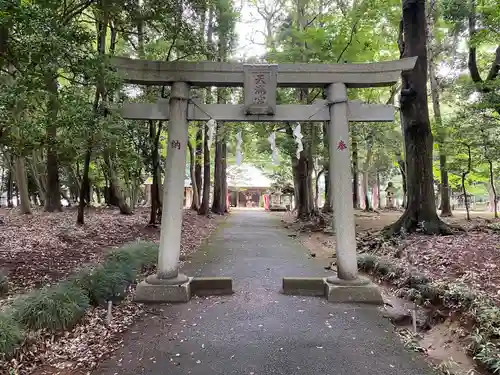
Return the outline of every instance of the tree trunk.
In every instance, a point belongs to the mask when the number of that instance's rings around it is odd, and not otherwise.
[[[151,146],[151,156],[152,183],[150,187],[151,193],[151,204],[149,225],[153,225],[156,224],[161,216],[162,200],[160,185],[161,178],[159,148],[159,143],[163,122],[159,120],[157,128],[154,121],[150,119],[149,124],[149,135]]]
[[[452,215],[451,203],[450,194],[449,181],[447,167],[447,163],[446,159],[447,157],[445,153],[441,151],[442,148],[440,147],[440,163],[441,185],[441,200],[440,202],[441,216],[446,217],[451,217]]]
[[[225,213],[225,199],[223,199],[223,176],[222,172],[223,168],[223,158],[224,126],[222,122],[218,120],[216,131],[215,157],[214,166],[214,187],[212,207],[212,212],[216,213],[221,215]]]
[[[91,131],[88,136],[87,145],[84,162],[83,175],[81,181],[81,185],[79,195],[79,201],[77,217],[77,224],[82,225],[84,224],[84,214],[86,205],[90,203],[90,179],[89,175],[90,171],[90,165],[92,153],[92,136]],[[94,116],[93,121],[98,121],[98,110],[100,95],[100,91],[98,87],[96,87],[93,106]]]
[[[437,131],[437,140],[439,152],[441,182],[440,189],[440,202],[441,216],[446,217],[452,216],[451,204],[450,200],[448,175],[446,159],[447,159],[445,147],[445,136],[442,121],[440,102],[440,89],[437,77],[436,70],[435,59],[437,54],[433,45],[432,44],[434,40],[433,36],[437,21],[436,8],[436,0],[431,0],[429,9],[427,41],[428,39],[428,57],[429,77],[433,110]]]
[[[189,155],[190,157],[189,161],[190,165],[190,175],[193,194],[191,206],[191,209],[196,211],[200,209],[198,204],[199,200],[198,193],[198,188],[195,173],[195,152],[192,145],[190,141],[188,140]]]
[[[87,147],[85,155],[83,173],[79,195],[79,200],[77,218],[77,224],[82,225],[84,224],[84,213],[86,205],[90,203],[90,179],[89,177],[92,148],[91,144],[87,144]],[[98,94],[95,95],[98,97]]]
[[[58,86],[57,79],[57,74],[52,72],[47,75],[45,84],[49,96],[47,105],[48,111],[48,120],[49,122],[46,133],[47,151],[47,162],[46,166],[47,174],[47,190],[45,196],[45,211],[50,212],[62,211],[60,187],[58,164],[57,135],[57,124],[59,108]]]
[[[369,174],[367,171],[363,171],[362,175],[363,185],[364,210],[366,211],[373,211],[369,198]]]
[[[488,160],[489,168],[489,173],[490,183],[493,194],[493,199],[494,217],[498,219],[497,200],[497,194],[494,179],[493,162],[490,160]]]
[[[331,188],[330,184],[329,167],[329,157],[327,157],[324,163],[324,167],[325,193],[325,201],[322,212],[333,212],[332,205]],[[326,121],[323,124],[323,146],[325,150],[329,150],[328,131],[329,125]]]
[[[47,187],[47,177],[45,171],[45,166],[46,162],[44,162],[42,157],[38,151],[32,150],[32,158],[30,163],[33,178],[38,190],[41,205],[45,206]]]
[[[212,211],[222,215],[227,212],[226,173],[226,131],[224,122],[217,121],[215,153],[214,178],[214,189]],[[228,45],[230,36],[224,31],[227,24],[224,19],[226,9],[224,5],[216,2],[216,15],[219,26],[218,35],[218,61],[222,62],[227,60]],[[226,103],[226,92],[225,88],[217,88],[217,103],[220,104]]]
[[[402,206],[405,207],[407,206],[406,201],[407,203],[407,185],[406,168],[406,164],[404,160],[402,159],[401,154],[398,154],[397,157],[398,166],[402,177],[403,200]]]
[[[7,182],[7,207],[10,208],[14,208],[12,199],[13,191],[13,179],[14,181],[13,174],[13,166],[9,165],[8,169]]]
[[[204,162],[203,177],[203,195],[201,204],[200,208],[198,212],[201,215],[208,215],[209,211],[210,189],[210,179],[211,175],[210,170],[211,170],[210,165],[210,150],[208,146],[208,126],[204,123],[204,139],[203,143],[204,147],[203,162]]]
[[[20,205],[22,214],[30,214],[32,213],[30,205],[30,201],[27,181],[27,177],[25,165],[24,158],[20,156],[16,156],[15,159],[16,185],[18,194],[17,199],[17,204]]]
[[[93,132],[94,122],[98,122],[100,114],[99,107],[100,99],[104,99],[105,93],[103,66],[99,66],[100,70],[95,90],[93,109],[93,118],[90,124],[91,128],[87,136],[87,144],[84,163],[83,175],[81,181],[77,219],[77,224],[82,225],[84,224],[84,213],[86,205],[90,203],[91,197],[90,193],[91,185],[89,176],[93,145]],[[100,56],[104,56],[106,51],[106,42],[108,23],[108,12],[104,11],[102,14],[102,19],[97,17],[97,37],[97,49]],[[110,44],[112,48],[111,53],[113,53],[116,40],[116,31],[112,28]],[[98,4],[102,9],[102,2]]]
[[[117,177],[109,150],[105,149],[103,156],[105,162],[110,183],[109,185],[110,195],[116,199],[116,204],[119,208],[121,214],[127,215],[131,215],[132,213],[130,206],[126,202],[123,195],[118,177]]]
[[[313,212],[313,208],[311,204],[310,196],[312,195],[312,191],[310,190],[309,177],[309,169],[308,162],[304,155],[304,150],[300,156],[302,156],[298,160],[296,170],[297,170],[298,198],[297,215],[298,219],[303,220],[309,220]]]
[[[359,189],[359,178],[358,155],[358,144],[355,136],[353,136],[352,145],[352,162],[353,184],[353,206],[356,210],[360,208]]]
[[[211,178],[210,157],[210,149],[208,145],[208,126],[204,122],[201,126],[204,128],[203,151],[203,184],[202,201],[198,213],[201,215],[209,215],[210,199],[210,182]],[[208,61],[212,61],[215,58],[212,52],[213,42],[213,36],[214,26],[213,22],[214,14],[214,6],[210,3],[207,9],[208,15],[206,41],[208,48],[206,57]],[[211,89],[209,86],[206,90],[206,98],[205,102],[208,104],[212,102],[212,94]]]
[[[222,185],[222,195],[221,199],[223,203],[223,207],[224,213],[228,213],[229,211],[227,199],[228,192],[227,181],[227,140],[225,135],[224,134],[224,139],[222,145],[222,169],[221,173]]]
[[[372,207],[369,200],[369,171],[372,157],[373,153],[373,145],[372,143],[373,141],[371,133],[366,139],[367,151],[364,164],[363,165],[363,175],[362,173],[363,181],[363,187],[365,207],[365,211],[373,211]]]
[[[200,202],[202,194],[202,172],[203,150],[203,123],[199,121],[197,128],[196,137],[195,160],[194,174],[195,174],[194,181],[195,179],[197,190],[197,201],[193,200],[193,204],[194,202],[199,209],[200,205]]]
[[[380,210],[381,208],[380,190],[381,186],[380,181],[380,175],[377,171],[376,180],[377,198],[377,209]]]
[[[465,183],[466,177],[468,173],[464,172],[463,174],[462,172],[461,179],[462,190],[464,197],[464,202],[466,210],[466,218],[469,222],[471,220],[470,215],[469,209],[469,205],[466,188]]]
[[[386,235],[392,235],[401,231],[414,232],[422,226],[422,231],[427,234],[451,234],[451,228],[439,219],[436,211],[434,195],[432,160],[433,142],[429,119],[427,97],[427,61],[425,0],[403,0],[403,16],[400,29],[402,36],[400,46],[402,52],[401,57],[418,56],[415,68],[411,71],[403,72],[402,77],[401,104],[402,124],[404,132],[406,169],[408,196],[407,206],[401,218],[392,225],[386,228]]]
[[[476,27],[477,11],[477,7],[476,0],[470,0],[468,12],[469,39],[468,44],[469,44],[468,65],[470,76],[472,80],[476,85],[477,92],[485,93],[489,93],[494,89],[491,84],[492,82],[496,80],[500,72],[500,45],[498,45],[495,51],[495,55],[489,69],[486,79],[483,80],[479,71],[477,60],[477,48],[475,39],[478,31]],[[496,101],[491,101],[493,110],[500,114],[500,106]]]

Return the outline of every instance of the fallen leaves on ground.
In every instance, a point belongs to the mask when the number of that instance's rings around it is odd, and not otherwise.
[[[485,292],[500,305],[500,227],[495,230],[487,227],[490,225],[499,225],[500,221],[493,219],[484,219],[481,215],[488,216],[489,213],[474,213],[471,221],[464,220],[464,213],[458,213],[453,217],[443,219],[448,223],[462,227],[465,231],[457,233],[451,236],[429,236],[418,234],[413,234],[394,241],[382,238],[379,232],[382,228],[396,221],[401,213],[396,211],[365,212],[356,210],[355,215],[358,248],[358,252],[370,253],[379,256],[388,256],[391,261],[411,270],[422,273],[437,281],[461,282],[478,291]],[[335,237],[323,232],[310,233],[310,227],[315,221],[299,222],[294,215],[288,213],[280,215],[286,228],[290,229],[309,250],[321,258],[328,258],[335,253]],[[303,235],[304,230],[309,233]]]
[[[430,236],[415,234],[407,236],[396,245],[385,242],[383,246],[376,249],[376,256],[389,256],[392,262],[396,262],[407,269],[421,273],[437,281],[459,282],[465,284],[474,290],[484,292],[500,305],[500,235],[498,231],[488,229],[486,225],[492,220],[475,219],[469,222],[459,223],[467,230],[450,236]],[[373,237],[367,237],[367,241],[374,242]],[[368,250],[372,245],[368,244],[364,249]],[[365,246],[361,242],[360,247]]]
[[[158,241],[160,228],[148,227],[149,209],[140,207],[133,215],[122,215],[116,209],[91,209],[86,214],[84,226],[76,225],[76,211],[69,209],[61,213],[52,213],[36,212],[31,216],[19,215],[17,211],[2,211],[3,224],[0,224],[0,265],[7,270],[10,283],[10,294],[25,292],[58,281],[88,263],[96,263],[102,260],[106,250],[138,239]],[[195,250],[215,226],[213,220],[185,209],[182,228],[181,254],[186,255]]]
[[[475,290],[485,292],[500,305],[500,237],[497,233],[473,232],[467,232],[452,236],[424,238],[414,234],[404,241],[404,248],[401,253],[401,260],[410,267],[436,280],[456,281],[464,283]]]
[[[132,216],[120,215],[117,210],[108,209],[90,211],[86,217],[86,224],[82,227],[75,225],[76,212],[72,211],[50,214],[38,212],[31,216],[20,216],[14,213],[3,215],[4,222],[0,229],[0,264],[10,272],[11,290],[18,293],[55,282],[67,276],[86,263],[93,263],[101,261],[107,249],[138,239],[158,241],[160,229],[146,226],[148,219],[148,209],[140,209]],[[121,334],[144,313],[142,305],[134,303],[130,294],[125,301],[113,307],[113,316],[112,323],[107,325],[107,308],[94,308],[88,311],[83,319],[71,330],[55,336],[44,332],[31,333],[21,349],[9,363],[0,361],[0,369],[11,368],[9,374],[22,375],[75,375],[86,374],[96,366],[98,362],[121,345]],[[200,216],[192,211],[185,210],[182,225],[181,255],[187,256],[193,253],[216,227],[216,221],[211,218]]]
[[[71,330],[63,333],[56,337],[45,332],[37,332],[32,334],[16,357],[8,363],[0,363],[0,367],[9,369],[10,373],[18,375],[51,375],[76,374],[78,370],[82,370],[82,374],[88,373],[96,367],[99,361],[121,346],[122,342],[121,334],[137,320],[144,312],[143,306],[132,302],[132,298],[130,295],[125,301],[113,307],[111,324],[107,325],[107,309],[100,307],[89,310],[81,321]]]

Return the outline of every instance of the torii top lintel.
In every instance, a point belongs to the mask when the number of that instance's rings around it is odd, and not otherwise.
[[[244,64],[240,63],[210,62],[191,62],[181,61],[173,62],[142,60],[120,57],[112,57],[111,61],[119,73],[127,83],[147,85],[167,85],[173,82],[187,82],[194,86],[201,87],[213,86],[228,87],[242,87],[244,83]],[[303,88],[324,87],[331,83],[340,82],[345,83],[347,87],[359,88],[389,86],[397,82],[402,71],[412,70],[415,65],[417,57],[412,57],[391,61],[374,63],[354,64],[278,64],[277,86]]]

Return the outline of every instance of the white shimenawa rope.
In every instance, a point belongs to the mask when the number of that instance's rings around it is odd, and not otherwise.
[[[236,148],[236,165],[239,166],[241,165],[242,161],[243,155],[241,151],[242,137],[241,130],[237,133],[236,137],[237,141]]]
[[[293,132],[293,134],[295,138],[295,142],[297,143],[297,147],[296,154],[297,159],[300,159],[300,154],[303,150],[303,146],[302,141],[303,136],[301,133],[301,127],[300,123],[297,122],[297,126],[295,128]]]
[[[269,135],[268,140],[270,144],[272,152],[272,154],[271,156],[273,165],[277,165],[279,164],[277,150],[275,140],[276,142],[276,132],[272,132],[270,136]]]

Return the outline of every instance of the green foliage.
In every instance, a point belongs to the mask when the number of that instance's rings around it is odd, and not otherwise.
[[[464,2],[463,0],[444,0],[439,3],[444,19],[450,21],[462,20],[469,16],[470,10],[470,6],[469,8],[468,2]]]
[[[111,262],[95,268],[84,273],[78,281],[78,283],[87,293],[91,304],[95,306],[106,303],[106,301],[111,300],[116,301],[124,297],[128,286],[135,277],[135,272],[133,267],[125,263]]]
[[[143,268],[152,266],[157,260],[158,248],[156,244],[145,242],[138,242],[126,245],[119,249],[113,251],[108,254],[105,261],[102,265],[82,271],[71,280],[86,291],[91,304],[95,306],[106,303],[107,300],[118,301],[124,298],[126,294],[128,286],[134,282],[138,274]]]
[[[140,270],[144,267],[156,263],[158,255],[158,245],[154,243],[139,241],[125,245],[118,249],[111,252],[106,255],[106,262],[112,262],[131,264],[136,269]]]
[[[50,331],[54,331],[71,328],[83,315],[89,306],[89,300],[84,290],[71,283],[62,282],[52,287],[48,287],[33,292],[29,295],[16,301],[13,306],[14,310],[14,317],[27,328],[35,330],[42,329],[46,329]]]
[[[19,346],[23,339],[23,333],[21,329],[18,325],[16,321],[8,311],[0,312],[0,353],[3,354],[8,355],[12,354],[15,349]]]
[[[11,310],[0,313],[0,353],[8,355],[20,344],[23,338],[23,333],[17,323],[21,324],[28,330],[36,330],[43,329],[54,332],[71,328],[85,313],[91,304],[96,305],[111,300],[118,300],[124,297],[128,286],[135,281],[137,274],[146,268],[150,268],[156,263],[158,248],[157,244],[146,242],[135,242],[123,246],[107,254],[105,262],[101,265],[83,270],[70,277],[66,280],[53,286],[34,291],[28,295],[19,297],[12,305]]]

